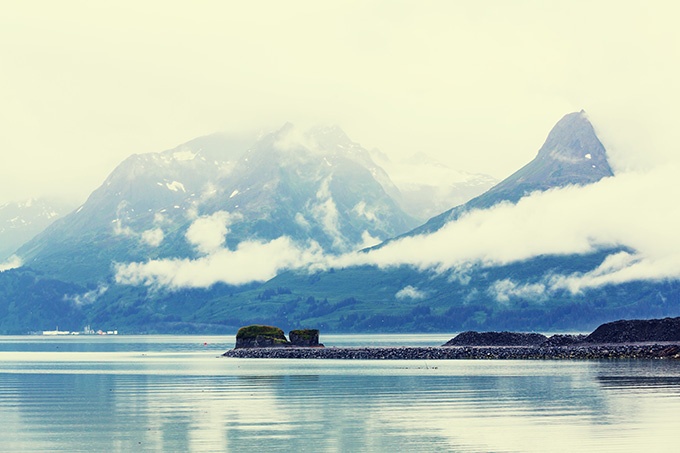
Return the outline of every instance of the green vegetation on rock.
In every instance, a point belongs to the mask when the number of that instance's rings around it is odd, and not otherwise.
[[[290,342],[286,338],[282,329],[276,327],[265,325],[250,325],[239,329],[236,338],[236,348],[269,347],[276,347],[289,346]]]
[[[302,339],[309,340],[314,338],[318,338],[319,334],[319,330],[317,329],[299,329],[297,330],[293,330],[289,332],[289,336],[296,336]]]
[[[285,340],[285,335],[282,329],[273,326],[263,325],[249,325],[251,326],[246,326],[239,329],[236,336],[237,339],[253,339],[259,336],[267,337],[278,338]]]

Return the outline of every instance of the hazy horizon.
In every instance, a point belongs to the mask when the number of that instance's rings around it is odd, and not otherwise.
[[[314,124],[337,124],[366,149],[378,148],[395,159],[422,152],[455,169],[486,174],[502,179],[532,159],[552,126],[566,113],[585,109],[609,152],[614,169],[646,169],[678,159],[673,148],[679,137],[672,121],[679,98],[677,50],[680,34],[674,23],[675,3],[655,2],[639,5],[617,2],[494,2],[481,4],[388,2],[345,2],[334,4],[312,2],[236,4],[209,1],[198,4],[57,2],[35,1],[0,5],[0,55],[5,63],[1,77],[0,142],[5,157],[0,170],[0,203],[47,195],[82,202],[129,154],[164,151],[196,137],[220,131],[237,134],[276,129],[287,121],[303,126]]]

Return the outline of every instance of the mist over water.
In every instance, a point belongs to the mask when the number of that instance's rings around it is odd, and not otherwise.
[[[680,409],[680,363],[673,361],[360,361],[224,359],[217,356],[231,345],[232,337],[119,337],[46,340],[39,337],[0,337],[0,422],[4,428],[0,443],[2,451],[291,451],[639,451],[644,448],[672,452],[679,423],[675,415]],[[321,341],[343,344],[394,344],[395,336],[338,336]],[[409,337],[410,344],[424,345],[440,341],[432,336]]]

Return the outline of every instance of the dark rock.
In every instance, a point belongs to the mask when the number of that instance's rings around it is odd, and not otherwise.
[[[672,318],[641,320],[621,320],[603,324],[585,338],[585,342],[590,343],[627,343],[661,341],[680,341],[680,317]]]
[[[569,334],[556,334],[549,337],[543,344],[542,342],[541,346],[551,347],[549,346],[566,346],[578,344],[583,343],[587,336],[582,334],[575,335]]]
[[[262,325],[252,325],[240,328],[236,336],[236,342],[235,349],[246,348],[260,348],[283,347],[291,346],[290,342],[286,339],[284,331],[277,327]]]
[[[469,331],[459,334],[442,346],[536,346],[544,343],[548,338],[544,335],[536,333],[498,332],[484,332]]]
[[[289,339],[291,344],[296,347],[322,347],[323,345],[319,344],[319,330],[315,329],[301,329],[299,330],[293,330],[289,332]]]

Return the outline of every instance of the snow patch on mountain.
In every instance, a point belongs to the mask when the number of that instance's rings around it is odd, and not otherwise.
[[[174,192],[176,192],[181,191],[185,193],[187,192],[184,186],[181,182],[173,181],[165,184],[168,189]]]

